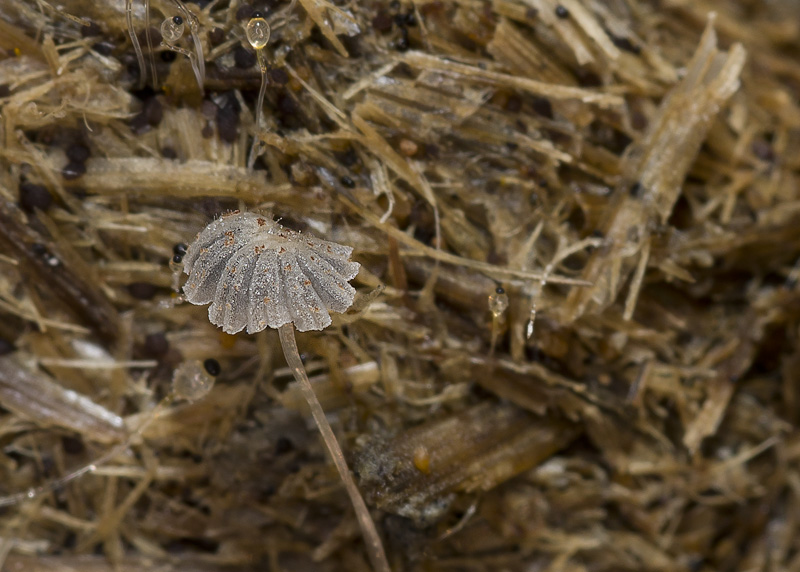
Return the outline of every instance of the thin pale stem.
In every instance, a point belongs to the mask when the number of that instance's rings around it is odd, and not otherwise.
[[[382,543],[366,505],[350,472],[343,453],[309,380],[299,354],[295,337],[294,325],[290,323],[278,328],[280,338],[285,357],[306,400],[326,446],[341,477],[354,507],[360,528],[366,545],[369,558],[375,572],[391,572]]]
[[[140,72],[139,87],[144,86],[147,71],[145,66],[144,57],[140,44],[133,25],[132,10],[132,0],[126,0],[126,21],[129,34],[136,54]]]
[[[255,119],[256,131],[248,159],[248,169],[252,170],[257,156],[257,151],[260,145],[260,135],[262,126],[263,114],[263,105],[267,83],[267,68],[265,58],[263,54],[263,49],[258,49],[257,54],[261,71],[261,84],[256,107],[256,121]]]
[[[151,35],[150,8],[150,0],[145,0],[145,27],[146,39],[148,51],[152,84],[155,89],[158,82]]]
[[[171,0],[182,13],[183,17],[189,28],[190,33],[195,50],[194,55],[189,57],[201,94],[204,90],[205,74],[205,57],[202,44],[199,35],[199,23],[197,17],[187,7],[181,0]]]

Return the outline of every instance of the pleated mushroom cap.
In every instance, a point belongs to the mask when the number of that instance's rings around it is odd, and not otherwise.
[[[255,333],[268,327],[277,328],[292,321],[298,331],[321,330],[331,324],[330,312],[344,313],[353,303],[355,290],[348,282],[358,274],[360,264],[349,260],[352,248],[287,229],[270,218],[255,213],[234,211],[214,221],[199,233],[183,258],[184,272],[189,276],[183,288],[187,301],[201,306],[210,302],[209,320],[231,335],[246,328],[248,333]]]

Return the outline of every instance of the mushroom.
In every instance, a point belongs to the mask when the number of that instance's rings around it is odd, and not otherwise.
[[[358,272],[360,264],[349,260],[353,248],[287,229],[268,217],[249,212],[234,211],[210,223],[189,246],[183,260],[183,268],[188,278],[183,288],[187,302],[198,305],[211,304],[208,311],[210,321],[231,335],[246,329],[249,334],[269,327],[278,329],[284,355],[309,406],[314,419],[353,504],[372,566],[378,572],[390,572],[383,547],[371,516],[350,472],[343,453],[307,376],[296,345],[295,331],[321,330],[331,324],[330,312],[344,313],[353,303],[355,289],[348,283]]]

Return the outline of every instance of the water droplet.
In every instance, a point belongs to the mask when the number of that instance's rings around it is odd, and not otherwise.
[[[161,32],[163,40],[167,43],[172,44],[178,41],[182,36],[184,32],[185,26],[182,18],[178,17],[166,18],[161,25]]]
[[[489,295],[488,302],[489,309],[495,318],[499,317],[507,310],[509,303],[508,296],[502,288],[498,287],[495,292]]]
[[[271,32],[268,22],[263,18],[252,18],[248,23],[245,29],[247,40],[254,49],[259,50],[265,47],[269,40]]]
[[[172,382],[172,389],[176,398],[191,401],[195,401],[203,398],[209,393],[213,386],[215,381],[213,376],[209,374],[208,369],[199,360],[187,360],[179,365],[174,372]]]

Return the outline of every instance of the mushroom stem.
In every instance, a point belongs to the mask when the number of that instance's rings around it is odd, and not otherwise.
[[[147,72],[145,65],[143,53],[134,27],[132,14],[133,10],[132,4],[132,0],[126,0],[126,21],[129,34],[136,54],[140,72],[139,85],[140,89],[144,86]]]
[[[258,155],[257,151],[260,145],[261,126],[263,119],[263,107],[265,94],[267,83],[267,69],[263,50],[257,50],[257,55],[261,70],[261,84],[256,106],[256,110],[255,133],[249,154],[247,168],[252,171],[256,159]]]
[[[350,472],[343,453],[309,380],[300,357],[295,338],[295,329],[292,323],[281,325],[278,329],[283,351],[288,364],[311,410],[312,415],[322,436],[326,446],[341,477],[354,508],[365,543],[370,561],[375,572],[391,572],[382,543],[366,505]]]

